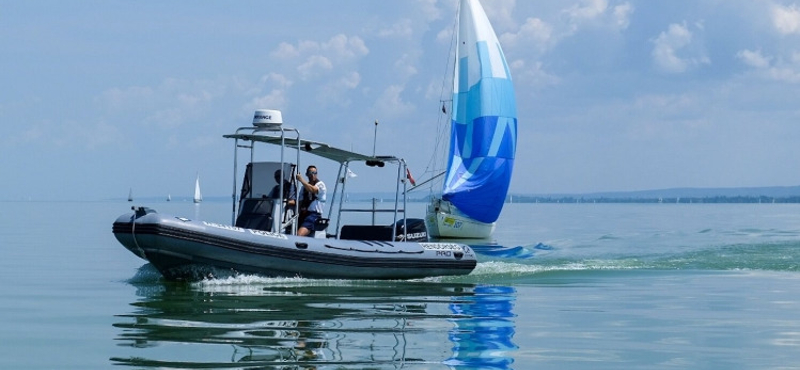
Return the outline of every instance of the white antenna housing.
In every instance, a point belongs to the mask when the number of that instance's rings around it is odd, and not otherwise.
[[[257,109],[254,114],[253,125],[257,127],[269,127],[278,126],[282,125],[282,115],[280,110],[261,109]]]

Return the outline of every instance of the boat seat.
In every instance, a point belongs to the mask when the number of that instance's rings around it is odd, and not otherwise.
[[[236,220],[235,226],[240,227],[264,231],[272,231],[272,215],[273,199],[245,199],[241,207],[239,215]]]
[[[341,230],[340,239],[355,240],[365,240],[388,241],[392,241],[394,237],[394,228],[390,225],[344,225]]]

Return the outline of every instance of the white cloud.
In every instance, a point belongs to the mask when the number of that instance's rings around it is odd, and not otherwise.
[[[452,38],[453,32],[453,31],[452,27],[446,27],[439,32],[436,37],[437,42],[440,43],[444,44],[449,43]]]
[[[246,109],[247,111],[251,111],[255,109],[280,109],[284,110],[288,107],[288,103],[285,95],[285,91],[281,89],[272,89],[268,94],[254,98],[251,103]]]
[[[670,72],[681,72],[685,71],[687,67],[687,63],[676,55],[676,50],[688,45],[691,41],[691,34],[688,29],[684,26],[676,24],[671,24],[667,32],[662,32],[655,41],[655,46],[652,52],[653,59],[661,69]]]
[[[298,48],[288,43],[282,42],[279,45],[270,55],[273,58],[287,58],[285,59],[297,57],[300,55]]]
[[[375,103],[375,109],[377,112],[381,112],[381,116],[387,118],[393,118],[407,113],[413,110],[414,107],[412,103],[403,100],[401,95],[405,88],[400,85],[389,85],[383,92]]]
[[[177,99],[180,104],[184,106],[195,106],[199,104],[208,103],[213,99],[213,95],[208,91],[204,90],[187,93],[178,93]]]
[[[737,57],[745,64],[755,69],[755,74],[763,79],[782,82],[795,83],[800,83],[800,53],[794,51],[788,60],[771,56],[766,56],[762,55],[761,51],[751,51],[746,49],[738,52]]]
[[[524,60],[520,59],[510,63],[510,67],[512,71],[512,75],[515,80],[523,82],[527,85],[537,87],[550,86],[559,84],[560,80],[557,76],[547,73],[543,68],[542,62],[535,62],[532,66],[528,66]],[[522,100],[519,96],[517,100]]]
[[[286,109],[288,106],[288,100],[286,97],[286,90],[295,83],[289,79],[284,75],[276,73],[271,73],[261,77],[259,86],[251,87],[243,92],[248,95],[258,95],[251,100],[249,104],[244,107],[245,112],[263,108],[270,109]],[[265,94],[261,93],[265,88],[270,92]]]
[[[419,72],[415,66],[417,62],[418,58],[413,55],[408,53],[404,53],[394,64],[394,69],[398,72],[398,76],[403,78],[407,78],[411,76],[415,75]]]
[[[269,73],[261,78],[261,82],[265,84],[270,83],[276,85],[281,88],[287,88],[292,86],[293,82],[283,74],[273,73]]]
[[[631,17],[634,11],[634,7],[630,3],[626,2],[610,7],[607,0],[586,0],[561,11],[565,16],[550,22],[538,17],[528,17],[524,23],[514,31],[505,32],[499,37],[502,44],[510,48],[523,47],[532,47],[540,51],[545,51],[552,48],[562,40],[572,36],[580,29],[589,26],[607,30],[617,31],[625,29],[629,26]],[[513,8],[509,11],[513,14]]]
[[[618,30],[625,29],[629,26],[631,16],[634,9],[630,3],[626,2],[617,5],[609,6],[608,0],[585,0],[579,5],[575,5],[562,11],[567,15],[569,26],[567,34],[571,34],[588,24],[593,24]]]
[[[756,51],[745,50],[741,50],[735,55],[747,65],[756,68],[768,68],[772,57],[766,57],[762,55],[760,50]]]
[[[288,43],[280,43],[278,47],[269,54],[273,57],[284,59],[293,59],[305,57],[307,61],[310,56],[321,56],[337,62],[345,61],[361,57],[368,54],[369,50],[362,39],[357,36],[349,37],[343,34],[337,34],[329,40],[325,42],[320,42],[305,40],[299,41],[296,46]]]
[[[368,54],[369,51],[364,42],[359,36],[349,37],[343,34],[338,34],[332,38],[327,42],[322,44],[322,50],[332,52],[337,56],[344,59],[350,59],[360,57]]]
[[[774,5],[772,9],[772,21],[775,28],[782,34],[800,34],[800,9],[795,5],[788,6]]]
[[[132,117],[138,116],[137,123],[151,125],[158,128],[174,128],[199,119],[216,101],[225,96],[227,91],[235,84],[235,80],[230,79],[204,80],[183,80],[172,78],[166,78],[159,85],[151,87],[145,86],[134,86],[126,88],[110,88],[100,94],[96,101],[102,110],[114,117],[125,115]]]
[[[653,41],[655,45],[652,51],[651,55],[656,66],[661,70],[668,73],[682,73],[693,67],[703,64],[710,64],[710,60],[706,57],[701,55],[694,57],[681,57],[678,54],[692,44],[693,39],[693,35],[684,22],[684,24],[672,24]]]
[[[550,25],[538,18],[528,18],[521,28],[515,33],[505,33],[500,36],[500,40],[503,45],[512,48],[522,44],[531,43],[533,47],[539,50],[544,50],[551,46],[553,39],[553,29]]]
[[[282,43],[270,54],[283,62],[282,68],[271,67],[276,71],[261,83],[266,86],[266,95],[262,94],[252,100],[251,108],[275,107],[284,109],[291,105],[291,101],[298,98],[297,94],[307,102],[313,99],[320,106],[338,105],[347,106],[351,101],[348,92],[358,87],[361,83],[358,61],[369,53],[369,49],[362,38],[339,33],[324,41],[299,40],[295,45]],[[393,32],[404,33],[403,21]]]
[[[485,6],[489,4],[485,4],[484,9],[493,26],[497,32],[501,32],[502,28],[516,27],[516,22],[514,12],[516,0],[493,0],[490,6]]]
[[[800,71],[798,71],[798,66],[779,66],[768,69],[768,76],[773,80],[791,83],[800,83]]]
[[[431,21],[436,20],[441,18],[441,12],[436,5],[438,0],[417,0],[419,4],[419,8],[423,17],[427,21]]]
[[[298,66],[297,69],[302,80],[308,80],[316,76],[320,75],[324,71],[329,71],[333,69],[333,64],[327,57],[320,55],[312,55],[307,58],[306,61]]]
[[[339,85],[345,87],[349,89],[355,89],[359,84],[361,80],[361,75],[357,72],[351,72],[339,78]]]
[[[612,18],[616,26],[621,29],[625,29],[629,26],[630,22],[630,18],[633,13],[634,7],[628,2],[615,6],[612,11]]]
[[[402,37],[407,38],[413,35],[413,30],[414,26],[411,20],[407,19],[403,19],[394,23],[391,27],[382,29],[378,32],[378,36],[383,37]]]
[[[353,103],[351,97],[347,91],[356,89],[361,84],[361,75],[357,72],[353,71],[342,75],[338,78],[318,87],[315,95],[316,101],[320,107],[334,106],[338,108],[344,108],[349,106]]]
[[[581,22],[585,20],[590,20],[598,17],[604,13],[608,6],[607,0],[583,0],[582,5],[574,5],[564,11],[574,22]]]

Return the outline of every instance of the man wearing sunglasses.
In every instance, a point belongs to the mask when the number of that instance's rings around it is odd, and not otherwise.
[[[309,235],[314,229],[315,222],[322,216],[325,200],[326,202],[326,188],[324,182],[320,181],[317,176],[317,168],[312,165],[307,168],[306,174],[308,181],[299,173],[296,175],[296,179],[302,184],[302,190],[300,204],[300,226],[298,229],[298,235],[302,236]]]

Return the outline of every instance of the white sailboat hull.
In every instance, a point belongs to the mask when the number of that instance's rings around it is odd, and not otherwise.
[[[433,238],[481,239],[490,238],[495,228],[495,223],[486,223],[475,220],[463,214],[454,206],[449,202],[439,199],[434,199],[427,207],[425,222],[428,234]]]

